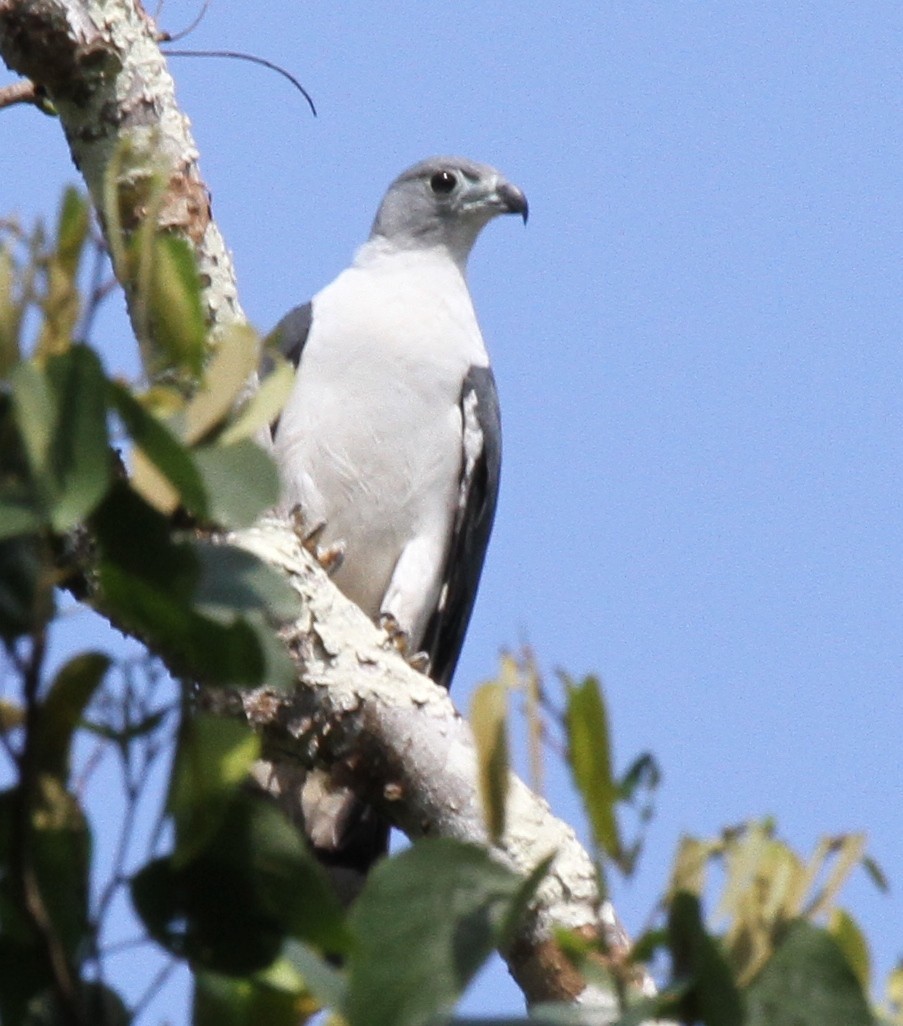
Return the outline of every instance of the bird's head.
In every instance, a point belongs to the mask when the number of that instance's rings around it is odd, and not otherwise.
[[[370,238],[400,249],[444,247],[463,265],[481,229],[496,215],[511,213],[520,214],[526,224],[528,213],[528,204],[524,193],[490,166],[455,157],[433,157],[416,164],[400,175],[390,186],[376,215]]]

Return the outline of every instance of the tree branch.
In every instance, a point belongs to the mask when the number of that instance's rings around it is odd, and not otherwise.
[[[392,819],[409,837],[443,836],[486,846],[490,845],[480,805],[475,748],[470,728],[454,708],[447,691],[410,667],[359,608],[339,593],[287,523],[269,518],[253,529],[233,535],[232,540],[285,573],[302,602],[303,616],[282,631],[299,671],[297,687],[290,695],[263,689],[245,693],[242,702],[247,719],[263,732],[269,761],[258,768],[258,781],[279,799],[292,817],[300,820],[297,781],[299,772],[316,765],[340,770],[342,781]],[[588,986],[562,955],[553,938],[553,927],[562,926],[579,932],[587,939],[603,939],[613,963],[623,959],[630,944],[609,900],[600,900],[595,866],[569,826],[551,814],[549,806],[512,773],[508,788],[505,836],[493,850],[500,861],[525,878],[548,855],[556,856],[528,917],[504,957],[529,1002],[563,1000],[615,1009],[610,996]],[[637,978],[637,990],[649,992],[648,979]]]
[[[147,214],[146,198],[160,180],[164,187],[157,219],[160,228],[177,232],[191,241],[197,256],[208,323],[214,332],[245,317],[239,303],[232,259],[211,216],[209,193],[200,175],[197,150],[188,120],[176,103],[173,81],[157,44],[156,28],[137,0],[104,3],[99,0],[0,0],[0,54],[11,69],[26,77],[51,101],[59,116],[75,164],[85,180],[96,209],[103,218],[110,184],[117,199],[119,221],[125,230],[136,228]],[[135,314],[132,284],[123,280],[136,333],[143,328]]]
[[[270,762],[260,767],[259,780],[291,810],[298,793],[293,783],[302,767],[338,765],[361,794],[388,814],[409,836],[439,835],[488,844],[477,796],[476,763],[471,734],[443,689],[409,667],[359,609],[340,594],[286,524],[270,522],[233,539],[286,572],[303,601],[304,616],[284,630],[298,671],[298,686],[290,696],[259,689],[242,697],[243,713],[265,734]],[[68,2],[64,0],[0,0],[0,52],[9,65],[44,89],[57,110],[73,156],[99,211],[104,211],[108,169],[119,166],[116,181],[120,221],[125,228],[135,227],[148,212],[141,204],[142,185],[163,174],[165,189],[158,222],[190,239],[197,252],[209,322],[213,331],[242,318],[231,260],[212,217],[187,119],[176,106],[173,87],[151,23],[135,0]],[[599,1008],[604,1017],[616,1015],[614,995],[589,986],[567,961],[553,939],[553,926],[561,925],[604,940],[613,963],[623,958],[629,944],[610,903],[600,898],[593,863],[568,826],[553,816],[547,805],[512,776],[509,788],[506,835],[495,851],[499,859],[525,877],[550,853],[556,857],[524,924],[504,955],[527,1000],[566,1000]],[[645,975],[637,981],[638,990],[649,991]]]
[[[40,90],[30,80],[24,79],[0,89],[0,109],[22,103],[41,106],[43,102]]]

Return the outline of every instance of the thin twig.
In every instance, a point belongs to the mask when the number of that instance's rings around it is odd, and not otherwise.
[[[95,917],[98,937],[103,923],[116,892],[126,878],[125,867],[136,821],[144,777],[142,773],[134,774],[130,758],[132,751],[132,745],[119,745],[118,749],[122,768],[123,788],[126,806],[109,877],[99,899]],[[130,691],[127,684],[126,694],[123,699],[123,707],[127,710]],[[127,729],[130,718],[126,710],[123,728]]]
[[[131,1009],[131,1020],[136,1022],[165,984],[167,980],[177,967],[177,961],[173,959],[161,968],[151,981],[144,993]]]
[[[278,73],[288,80],[305,98],[314,117],[317,117],[317,110],[311,96],[301,83],[290,73],[282,67],[264,58],[258,56],[237,51],[177,50],[163,50],[164,56],[215,57],[219,57],[243,60],[265,67]]]
[[[42,107],[44,100],[41,89],[28,79],[22,79],[0,89],[0,108],[4,108],[19,104],[30,104]]]
[[[67,955],[46,907],[32,860],[31,844],[32,834],[32,815],[38,799],[38,769],[35,756],[40,714],[39,692],[47,644],[46,632],[43,624],[33,632],[28,658],[15,658],[21,672],[25,710],[25,739],[19,762],[16,826],[10,860],[19,883],[24,910],[43,945],[52,978],[53,988],[59,1000],[65,1021],[75,1026],[82,1026],[83,1020],[79,1005],[75,979]]]
[[[187,36],[194,31],[206,15],[211,0],[204,0],[199,12],[186,28],[177,33],[173,34],[166,32],[160,34],[159,42],[170,42],[177,41]],[[158,20],[161,12],[162,14],[162,3],[155,16],[155,20]]]
[[[114,957],[125,952],[131,951],[139,947],[152,945],[154,942],[145,934],[117,941],[101,947],[100,954],[104,959]]]

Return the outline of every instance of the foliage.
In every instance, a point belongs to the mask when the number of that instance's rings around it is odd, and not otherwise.
[[[186,244],[141,228],[117,243],[113,262],[134,287],[148,333],[141,341],[148,388],[109,376],[87,339],[104,288],[86,201],[69,190],[51,235],[5,223],[0,234],[0,628],[7,678],[20,686],[0,697],[0,741],[14,781],[0,796],[0,1008],[1,1023],[122,1024],[140,1019],[146,1001],[127,1009],[108,971],[103,929],[116,896],[126,887],[147,935],[171,960],[189,963],[195,980],[193,1019],[198,1024],[293,1026],[326,1006],[350,1026],[410,1026],[451,1021],[457,1000],[494,948],[506,944],[548,867],[541,864],[526,882],[495,861],[491,852],[449,840],[424,840],[376,867],[355,907],[345,913],[295,827],[245,786],[260,743],[242,723],[206,715],[197,707],[195,686],[289,685],[292,670],[272,627],[295,610],[293,595],[270,569],[212,532],[249,525],[276,498],[276,470],[253,438],[278,412],[291,373],[279,368],[249,402],[242,396],[259,358],[259,339],[244,326],[207,339],[199,280]],[[588,979],[614,991],[622,1000],[622,1026],[660,1016],[712,1025],[875,1023],[865,997],[871,979],[866,943],[850,915],[835,904],[842,882],[856,865],[880,879],[858,835],[828,839],[804,862],[764,823],[738,828],[710,841],[684,840],[657,928],[638,938],[626,960],[567,931],[557,937],[562,951]],[[630,873],[636,866],[660,771],[647,754],[616,775],[608,709],[598,679],[561,676],[563,702],[556,708],[530,654],[504,658],[499,678],[477,691],[472,708],[488,837],[504,834],[509,755],[506,707],[512,689],[525,696],[535,781],[541,778],[541,751],[556,732],[584,805],[601,887],[612,869]],[[82,651],[52,673],[47,653],[63,588],[141,640],[191,683],[162,699],[158,663],[115,664],[102,652]],[[91,737],[117,754],[127,807],[110,879],[97,880],[91,827],[72,768],[78,737]],[[125,866],[137,811],[153,767],[174,752],[166,803],[140,866]],[[659,951],[671,965],[656,998],[636,998],[635,974]],[[703,910],[713,862],[724,876],[723,892],[710,926]],[[580,1022],[576,1009],[543,1008],[527,1022]],[[639,835],[628,843],[622,822],[629,806],[639,818]],[[891,980],[889,1009],[903,1004],[900,972]],[[83,286],[93,248],[93,286]]]
[[[174,710],[183,712],[169,816],[175,827],[173,851],[154,860],[134,880],[135,901],[151,935],[178,949],[164,912],[192,920],[182,948],[193,956],[212,919],[210,892],[194,885],[216,877],[266,896],[281,938],[289,930],[323,940],[333,899],[301,841],[270,809],[250,808],[240,789],[257,743],[244,726],[194,716],[189,692],[174,709],[145,707],[138,723],[94,723],[85,714],[111,666],[107,655],[84,651],[50,676],[46,657],[63,587],[142,640],[188,678],[208,685],[285,686],[292,680],[291,664],[272,627],[295,611],[294,597],[278,574],[239,548],[206,540],[211,528],[245,527],[276,500],[278,481],[271,459],[252,441],[256,430],[278,413],[285,382],[241,404],[241,392],[258,358],[258,338],[247,328],[225,333],[206,369],[198,277],[189,247],[174,237],[137,232],[130,243],[136,274],[147,278],[146,316],[172,330],[159,359],[160,379],[144,390],[110,377],[83,337],[105,292],[97,285],[84,301],[82,283],[91,242],[88,204],[74,189],[66,191],[52,236],[4,222],[0,240],[0,624],[7,678],[20,680],[20,692],[2,697],[2,741],[15,781],[0,797],[0,1021],[12,1023],[60,1018],[72,1022],[124,1021],[126,1009],[112,991],[89,978],[99,974],[99,931],[111,890],[91,909],[91,836],[78,791],[70,780],[71,752],[79,726],[114,743],[128,764],[135,748],[169,726]],[[288,878],[306,880],[305,873],[317,880],[327,905],[291,910],[275,897]],[[227,824],[231,860],[217,862]],[[239,921],[239,933],[251,948],[255,932]],[[122,452],[130,457],[131,473],[124,473]],[[246,846],[237,853],[232,843],[243,836]],[[192,898],[183,909],[187,879]]]

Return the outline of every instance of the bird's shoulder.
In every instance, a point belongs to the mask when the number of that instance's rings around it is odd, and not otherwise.
[[[313,297],[304,358],[337,354],[340,346],[345,358],[368,360],[392,354],[404,360],[408,354],[419,361],[431,354],[443,364],[447,358],[464,373],[469,365],[487,363],[483,340],[466,282],[451,260],[420,254],[371,254],[347,268]]]

